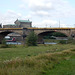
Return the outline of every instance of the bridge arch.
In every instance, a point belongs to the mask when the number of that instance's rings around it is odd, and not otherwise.
[[[54,32],[58,32],[63,34],[67,36],[69,36],[69,35],[63,32],[57,31],[43,31],[45,32],[41,32],[37,34],[38,36],[42,35],[43,36]]]
[[[43,43],[44,41],[43,42],[43,37],[51,34],[51,33],[58,32],[64,34],[67,38],[68,35],[65,33],[57,31],[53,30],[55,31],[45,31],[38,34],[38,41],[39,43]],[[59,35],[59,37],[60,37],[60,36]]]
[[[64,34],[69,37],[70,35],[71,37],[71,30],[67,29],[69,30],[63,29],[37,29],[33,31],[38,35],[45,32],[59,32]]]
[[[6,34],[13,33],[10,31],[4,31],[0,33],[0,43],[1,43],[4,37],[8,35]]]
[[[3,32],[0,32],[0,44],[5,37],[6,36],[8,35],[9,36],[10,34],[16,34],[16,36],[19,35],[20,37],[19,39],[18,37],[16,38],[19,41],[21,37],[21,41],[22,41],[22,37],[23,35],[18,33],[18,32],[14,32],[14,31],[3,31]],[[16,37],[12,35],[12,39],[13,37]],[[17,38],[18,38],[18,39]]]

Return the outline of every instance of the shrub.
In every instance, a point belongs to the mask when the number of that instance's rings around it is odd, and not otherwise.
[[[1,46],[0,44],[0,48],[8,48],[8,45],[2,44]]]
[[[7,48],[8,46],[6,43],[5,38],[4,40],[3,38],[2,43],[0,46],[2,48]]]
[[[33,31],[27,36],[26,41],[26,45],[29,46],[36,46],[37,44],[37,36]]]
[[[2,41],[3,46],[4,45],[6,45],[6,42],[4,38]]]
[[[13,45],[9,44],[11,45],[6,44],[6,42],[4,38],[2,41],[2,45],[1,43],[0,48],[15,48],[16,46],[17,45]]]
[[[65,40],[60,40],[59,43],[62,44],[67,44],[67,41]]]

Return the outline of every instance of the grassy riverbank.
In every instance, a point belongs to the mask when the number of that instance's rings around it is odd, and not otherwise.
[[[58,44],[56,45],[40,45],[33,47],[35,46],[31,47],[28,47],[18,46],[14,48],[0,48],[0,75],[58,75],[60,72],[60,75],[74,75],[75,73],[74,69],[75,71],[75,45],[73,44]]]
[[[60,41],[64,41],[68,44],[75,44],[75,40],[71,39],[67,40],[63,40],[62,38],[62,40],[50,39],[44,39],[44,42],[51,42],[60,43]]]
[[[17,57],[23,58],[33,56],[40,55],[38,54],[51,53],[56,52],[68,49],[75,48],[75,45],[71,44],[62,44],[64,45],[60,44],[56,44],[58,45],[41,45],[28,47],[24,47],[20,45],[13,48],[0,48],[0,59],[1,61],[5,60],[9,60]]]

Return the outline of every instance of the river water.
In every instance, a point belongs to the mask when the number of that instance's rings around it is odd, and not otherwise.
[[[20,45],[22,43],[18,42],[6,42],[6,44],[11,44]]]
[[[46,42],[43,44],[56,44],[58,43],[52,42]]]
[[[23,43],[18,42],[6,42],[6,44],[10,44],[19,45]],[[58,43],[52,42],[46,42],[43,44],[56,44]]]

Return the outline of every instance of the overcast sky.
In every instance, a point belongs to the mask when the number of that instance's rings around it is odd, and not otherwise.
[[[24,20],[28,20],[28,18],[31,22],[32,21],[33,28],[34,27],[59,27],[59,20],[60,22],[60,27],[75,27],[75,0],[1,0],[0,3],[0,23],[4,24],[2,25],[9,24],[13,24],[16,19]]]

